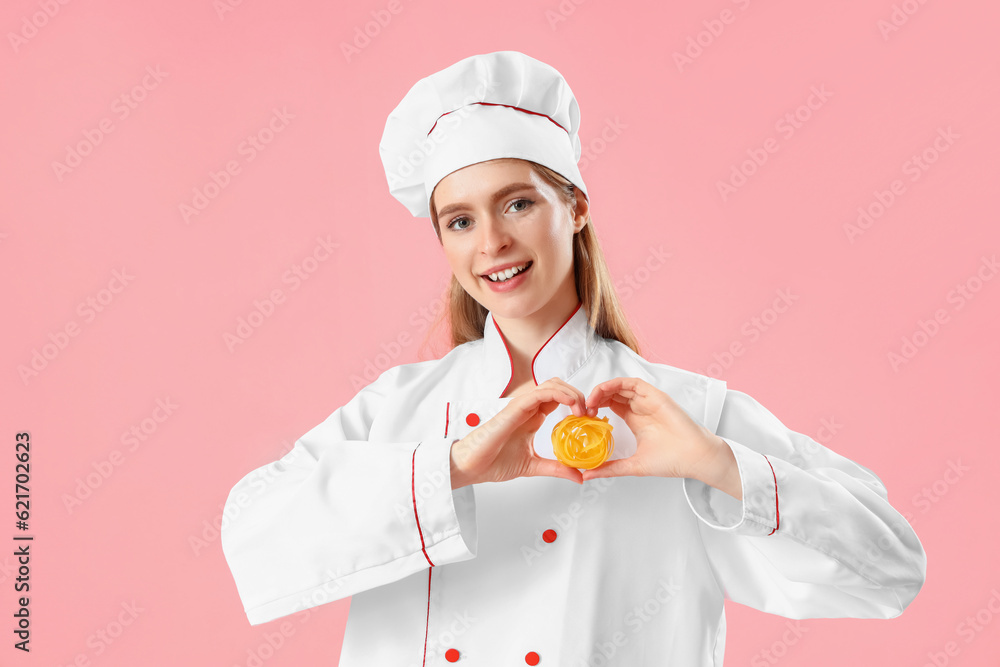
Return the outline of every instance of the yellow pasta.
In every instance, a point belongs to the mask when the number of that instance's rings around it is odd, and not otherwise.
[[[611,456],[614,448],[614,440],[611,432],[613,428],[606,417],[601,418],[570,415],[559,422],[553,429],[551,438],[555,457],[565,465],[581,469],[591,469],[599,466]]]

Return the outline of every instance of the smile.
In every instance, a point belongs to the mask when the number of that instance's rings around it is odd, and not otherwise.
[[[532,264],[531,260],[522,265],[517,267],[512,267],[500,272],[489,274],[485,276],[492,282],[496,282],[501,283],[511,279],[514,276],[527,270]]]

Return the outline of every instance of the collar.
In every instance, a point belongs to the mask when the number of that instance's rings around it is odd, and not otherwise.
[[[555,376],[566,380],[583,366],[595,350],[600,340],[589,323],[581,302],[566,321],[555,331],[536,353],[532,361],[532,373],[536,386]],[[512,379],[512,359],[505,340],[493,318],[489,312],[484,325],[482,367],[484,371],[485,390],[487,395],[501,397],[506,391]]]

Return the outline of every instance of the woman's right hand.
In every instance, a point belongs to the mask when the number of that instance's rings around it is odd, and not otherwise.
[[[538,457],[533,448],[534,435],[548,415],[560,404],[570,406],[577,417],[586,414],[586,398],[581,391],[559,378],[552,378],[535,387],[528,393],[515,397],[496,415],[453,444],[451,451],[451,480],[453,489],[480,482],[501,482],[519,477],[538,476],[561,477],[582,484],[583,480],[580,470],[565,465],[556,460]]]

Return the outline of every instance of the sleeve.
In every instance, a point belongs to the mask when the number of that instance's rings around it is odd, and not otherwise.
[[[699,520],[698,524],[713,570],[727,598],[763,611],[795,619],[819,617],[893,618],[901,614],[916,596],[925,581],[926,554],[911,525],[888,501],[886,487],[872,471],[839,455],[806,436],[789,430],[771,413],[746,393],[726,389],[723,382],[717,403],[721,405],[716,432],[734,452],[743,488],[742,501],[698,480],[684,478],[684,494]]]
[[[359,392],[354,398],[300,438],[284,457],[247,474],[233,487],[225,503],[221,533],[222,548],[251,626],[399,580],[428,567],[475,558],[477,543],[473,486],[451,489],[450,450],[455,438],[428,439],[418,442],[369,442],[371,424],[397,380],[399,367],[393,367]]]

